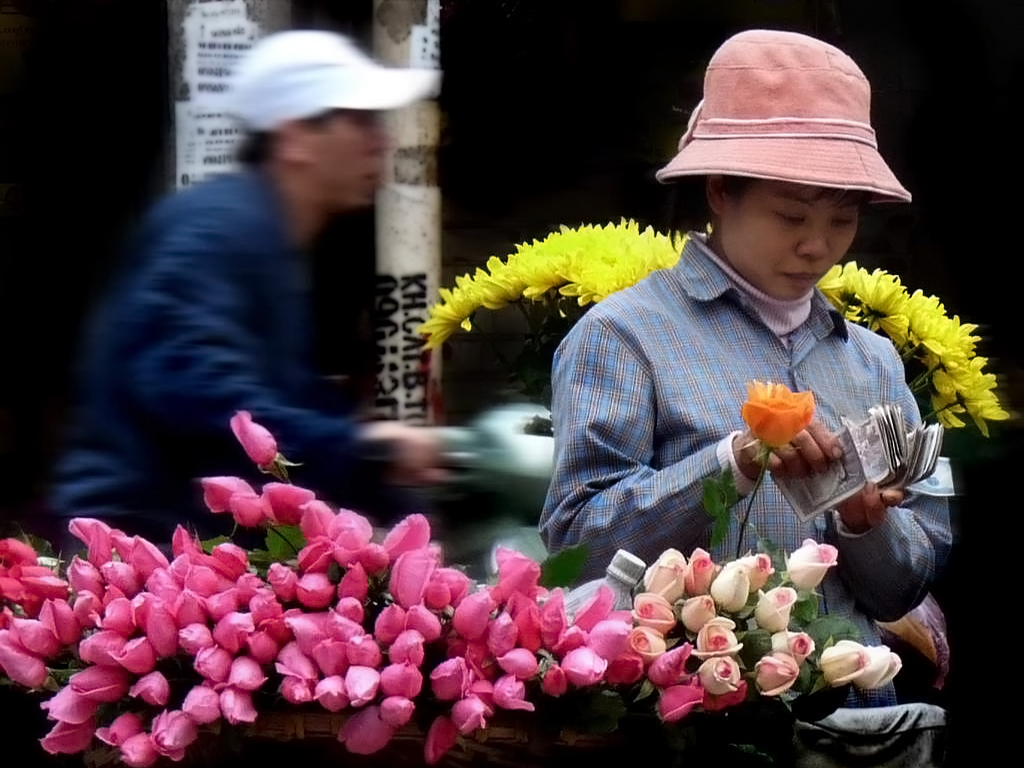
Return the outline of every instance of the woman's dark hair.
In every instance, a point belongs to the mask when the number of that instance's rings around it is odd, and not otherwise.
[[[268,160],[272,141],[272,134],[265,132],[249,133],[242,141],[238,148],[236,155],[238,162],[245,166],[250,167],[260,166]]]

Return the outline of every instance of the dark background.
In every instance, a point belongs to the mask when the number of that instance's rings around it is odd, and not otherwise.
[[[846,49],[863,67],[875,87],[874,117],[883,153],[914,196],[914,204],[872,212],[854,248],[859,260],[898,272],[906,285],[940,295],[950,311],[981,325],[991,369],[1001,372],[1010,406],[1020,407],[1022,356],[1017,320],[1021,158],[1017,101],[1024,92],[1024,5],[1010,0],[881,0],[705,2],[573,0],[452,0],[443,3],[442,45],[444,130],[440,169],[447,229],[497,229],[512,242],[542,235],[559,224],[632,218],[667,227],[670,200],[652,174],[669,155],[700,92],[700,76],[709,54],[731,33],[753,26],[781,27],[815,34]],[[143,208],[164,188],[164,152],[168,119],[165,8],[158,0],[24,0],[39,21],[21,89],[0,101],[0,181],[17,180],[25,186],[24,214],[0,219],[0,323],[5,344],[0,390],[0,524],[30,524],[61,432],[79,327],[115,259],[115,244]],[[1016,690],[1015,650],[1005,626],[1015,607],[1018,580],[1008,573],[1020,541],[1018,471],[1024,453],[1019,425],[999,427],[988,442],[955,436],[950,445],[961,469],[964,493],[954,504],[958,543],[936,591],[948,618],[954,666],[942,697],[953,717],[955,763],[1010,736],[999,709],[985,707],[989,732],[964,730],[969,708]],[[325,372],[343,372],[352,357],[347,332],[358,308],[369,299],[373,268],[373,220],[371,212],[339,221],[322,243],[315,261],[319,349]],[[297,1],[298,25],[331,25],[367,37],[372,2]],[[446,260],[483,260],[487,254],[445,254]]]

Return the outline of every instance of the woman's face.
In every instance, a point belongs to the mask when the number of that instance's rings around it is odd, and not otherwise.
[[[861,199],[860,195],[843,195],[835,190],[790,183],[754,179],[739,193],[727,193],[723,177],[710,177],[707,186],[708,201],[715,218],[711,244],[715,252],[753,286],[774,299],[795,300],[807,295],[826,272],[846,255],[857,231]]]

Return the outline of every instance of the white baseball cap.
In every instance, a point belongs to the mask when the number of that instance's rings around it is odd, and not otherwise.
[[[386,67],[368,57],[347,37],[332,32],[312,30],[292,30],[271,34],[261,39],[250,49],[233,74],[225,108],[251,131],[269,131],[288,121],[309,118],[334,109],[383,110],[398,108],[438,94],[441,74],[438,70]]]

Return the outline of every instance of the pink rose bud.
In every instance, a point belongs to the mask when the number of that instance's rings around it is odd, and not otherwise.
[[[116,702],[129,692],[130,680],[129,673],[118,667],[93,665],[85,668],[73,674],[68,681],[68,686],[76,693],[95,702],[110,703]]]
[[[231,430],[249,458],[258,466],[264,467],[272,465],[278,453],[278,447],[276,441],[270,432],[264,427],[253,421],[251,413],[241,409],[233,415],[230,421]]]
[[[658,687],[665,688],[683,683],[690,676],[686,671],[686,664],[692,652],[692,647],[690,643],[684,642],[662,654],[650,665],[647,674],[651,682]]]
[[[624,684],[631,684],[638,681],[643,677],[646,665],[644,659],[637,654],[629,651],[610,661],[603,680],[613,685]]]
[[[351,665],[371,667],[376,668],[380,666],[382,656],[380,648],[372,635],[361,635],[350,638],[346,644],[346,654],[348,661]]]
[[[427,583],[423,598],[423,604],[432,610],[442,611],[452,604],[451,592],[447,584],[440,580],[432,576]]]
[[[500,657],[515,648],[518,634],[518,630],[511,616],[507,612],[503,611],[490,621],[487,633],[486,640],[488,648],[495,657]]]
[[[300,649],[304,654],[309,655],[317,644],[328,638],[327,625],[324,620],[326,613],[304,612],[300,610],[291,609],[284,614],[284,622],[291,631]]]
[[[232,660],[231,654],[224,649],[217,646],[210,647],[201,649],[196,653],[193,666],[196,671],[204,678],[214,683],[222,683],[226,681],[230,671]]]
[[[535,711],[533,704],[525,700],[526,690],[523,681],[512,675],[503,675],[494,682],[493,695],[495,705],[508,710],[514,710]]]
[[[85,751],[91,743],[95,730],[95,722],[91,720],[81,723],[59,722],[39,741],[44,750],[50,754],[75,754]]]
[[[83,592],[76,595],[72,607],[76,620],[82,628],[91,628],[98,627],[102,618],[99,613],[102,608],[102,602],[98,596],[88,592]]]
[[[351,705],[355,707],[360,707],[373,701],[377,693],[380,683],[380,673],[374,668],[362,666],[350,666],[345,675],[345,689]]]
[[[163,711],[154,717],[150,729],[154,744],[158,753],[173,760],[180,760],[184,758],[187,747],[193,743],[198,736],[198,730],[196,724],[190,717],[180,710]]]
[[[820,544],[809,538],[804,540],[801,546],[787,557],[787,575],[789,580],[797,590],[811,590],[818,586],[823,579],[829,568],[836,566],[838,555],[837,547],[827,544]]]
[[[557,697],[563,695],[568,690],[568,679],[564,671],[560,666],[553,664],[547,669],[542,680],[542,690],[546,695]]]
[[[455,702],[452,708],[452,720],[459,732],[465,736],[476,730],[486,728],[486,719],[490,713],[488,708],[477,696],[468,696]]]
[[[393,663],[412,663],[418,667],[422,665],[424,660],[424,638],[418,631],[409,629],[400,633],[388,651],[389,660]]]
[[[312,650],[312,658],[323,675],[343,675],[350,665],[347,653],[348,646],[346,641],[327,639],[314,646]]]
[[[383,721],[393,728],[397,729],[403,727],[410,721],[415,709],[415,705],[413,701],[408,698],[400,696],[388,696],[381,701],[380,708],[381,717]]]
[[[162,706],[166,705],[170,695],[170,686],[165,676],[158,671],[153,671],[141,677],[129,690],[129,696],[141,698],[145,702],[155,706]]]
[[[344,677],[337,675],[330,675],[317,682],[314,691],[314,698],[326,709],[331,712],[338,712],[349,706],[349,701],[345,691]]]
[[[69,687],[65,687],[58,690],[56,694],[41,704],[41,709],[46,710],[50,719],[70,723],[81,723],[92,720],[101,703],[86,698]]]
[[[135,536],[130,539],[129,551],[121,557],[131,564],[144,581],[155,571],[159,569],[165,569],[170,565],[165,554],[153,543],[139,536]]]
[[[793,657],[788,654],[775,652],[758,660],[755,666],[755,678],[759,691],[766,696],[776,696],[788,690],[795,682],[799,674],[799,665]]]
[[[697,674],[705,691],[713,696],[717,696],[736,691],[740,678],[740,672],[737,662],[729,656],[718,656],[706,659],[698,669]]]
[[[393,561],[405,552],[422,549],[430,543],[431,532],[429,522],[423,514],[413,514],[406,517],[390,530],[381,543]]]
[[[518,593],[532,600],[536,598],[539,591],[539,581],[541,573],[540,564],[520,552],[499,546],[495,554],[498,568],[497,584],[491,589],[492,598],[500,604],[506,602],[513,594]]]
[[[374,634],[379,641],[386,645],[391,645],[406,627],[406,611],[395,603],[384,608],[377,617],[374,627]]]
[[[294,676],[306,680],[314,680],[319,677],[313,661],[303,653],[296,642],[290,642],[281,648],[274,667],[280,674]]]
[[[405,618],[405,628],[417,631],[423,636],[425,642],[433,642],[441,637],[442,629],[439,618],[423,605],[414,605],[407,611]]]
[[[259,663],[247,656],[238,656],[232,662],[227,681],[228,685],[243,691],[254,691],[260,688],[267,679]]]
[[[256,630],[250,613],[230,612],[218,621],[213,630],[213,640],[231,654],[236,654],[245,647],[248,636]]]
[[[688,631],[697,634],[706,623],[717,615],[715,603],[710,595],[702,594],[685,600],[680,609],[680,620]]]
[[[247,528],[258,528],[270,522],[271,511],[269,503],[265,497],[254,492],[252,494],[241,492],[231,496],[229,500],[229,508],[233,519],[239,526]]]
[[[564,605],[564,595],[563,590],[559,588],[552,591],[549,597],[539,609],[539,616],[540,632],[543,646],[549,649],[554,647],[568,628],[568,621]]]
[[[566,654],[561,663],[561,667],[564,671],[569,682],[576,686],[581,687],[593,685],[601,681],[607,668],[608,662],[591,649],[584,646],[573,650]]]
[[[392,738],[396,729],[383,720],[378,706],[371,706],[360,711],[348,718],[340,730],[338,738],[346,747],[348,751],[354,754],[373,754],[384,748]]]
[[[675,628],[676,618],[673,606],[666,598],[656,593],[645,592],[635,596],[632,617],[636,624],[649,627],[663,635],[667,634]]]
[[[284,699],[290,703],[295,704],[300,704],[307,703],[313,700],[314,694],[314,685],[312,680],[289,675],[285,675],[282,679],[280,687],[280,691]]]
[[[156,654],[150,641],[145,637],[139,637],[127,641],[119,652],[112,654],[112,658],[129,671],[142,676],[153,670],[156,664]]]
[[[532,678],[538,671],[539,663],[534,653],[524,648],[515,648],[497,658],[498,664],[503,671],[517,678],[524,680]]]
[[[410,663],[399,663],[386,666],[380,671],[380,689],[385,696],[397,696],[412,699],[420,693],[423,683],[423,677],[418,667]]]
[[[186,695],[182,705],[182,710],[192,718],[197,724],[202,725],[213,723],[220,719],[221,715],[219,694],[212,688],[204,685],[198,685],[191,688]]]
[[[429,765],[436,765],[450,749],[457,743],[458,731],[454,724],[448,717],[438,716],[432,722],[426,737],[424,747],[424,754],[425,762]]]
[[[121,653],[127,641],[123,636],[115,632],[101,630],[83,638],[79,645],[78,652],[81,660],[91,664],[120,666],[114,655]]]
[[[692,684],[670,686],[661,691],[658,703],[658,713],[661,719],[666,722],[675,722],[681,719],[702,703],[704,691],[700,685],[696,682]]]
[[[256,493],[250,484],[238,477],[229,477],[220,476],[200,479],[200,483],[203,490],[203,500],[208,509],[214,513],[221,513],[229,511],[231,497],[238,493],[245,494],[255,497]]]
[[[685,594],[693,596],[708,593],[712,582],[716,574],[717,568],[707,551],[697,547],[691,554],[686,575],[684,580]]]
[[[797,591],[790,587],[776,587],[766,592],[760,591],[754,617],[760,628],[771,633],[787,630],[792,609],[798,598]]]
[[[733,631],[735,624],[732,620],[726,617],[717,617],[706,622],[697,635],[695,648],[693,654],[699,658],[731,655],[737,653],[742,647]]]
[[[332,539],[333,527],[337,518],[335,511],[325,502],[318,500],[312,500],[303,505],[302,511],[303,515],[299,525],[302,533],[306,541],[310,541],[320,538]],[[368,536],[361,541],[370,540]],[[372,525],[370,529],[372,536]]]
[[[296,587],[296,597],[303,606],[314,609],[323,609],[330,605],[334,598],[335,592],[335,586],[325,573],[306,573],[298,579]]]
[[[449,605],[456,607],[469,592],[472,583],[468,576],[460,570],[450,567],[440,567],[434,573],[430,580],[442,583],[447,587],[449,595]]]
[[[206,624],[207,616],[203,599],[190,590],[185,589],[179,594],[172,607],[172,612],[177,618],[177,626],[182,627],[192,624]]]
[[[249,566],[248,557],[245,550],[232,542],[222,542],[214,547],[211,552],[210,565],[228,579],[234,581],[247,573]]]
[[[348,569],[342,577],[338,587],[338,595],[340,598],[351,597],[363,602],[367,597],[369,586],[369,580],[366,572],[361,564],[356,563]]]
[[[170,610],[161,602],[153,602],[149,605],[143,624],[143,629],[153,648],[158,657],[162,658],[171,657],[177,653],[179,645],[179,637],[175,620]]]
[[[98,567],[110,561],[113,553],[112,544],[110,537],[111,529],[107,524],[99,520],[90,518],[73,518],[68,525],[68,531],[87,546],[87,558],[89,562]]]
[[[272,482],[264,485],[262,490],[271,510],[271,518],[274,523],[281,525],[299,525],[303,515],[303,505],[315,498],[314,492],[301,487],[284,483]]]
[[[632,629],[626,622],[617,620],[605,620],[597,623],[589,633],[586,644],[599,655],[609,661],[613,660],[626,651]]]
[[[10,631],[15,641],[29,652],[42,658],[49,658],[58,654],[62,647],[56,635],[38,619],[26,619],[15,616],[10,623]]]
[[[111,600],[106,607],[100,625],[102,629],[113,631],[127,638],[135,634],[136,626],[133,605],[127,598],[122,597]]]
[[[484,589],[467,596],[454,611],[452,622],[453,627],[459,635],[467,640],[478,640],[483,638],[488,626],[491,612],[497,607],[488,590]]]
[[[607,619],[614,605],[614,593],[607,585],[601,584],[594,595],[576,612],[573,621],[574,625],[585,631],[589,632],[598,622]]]
[[[108,585],[115,587],[128,597],[134,597],[141,589],[144,581],[141,576],[132,565],[126,562],[114,561],[101,564],[99,568],[102,576]]]
[[[257,713],[253,704],[251,692],[247,690],[243,690],[230,685],[220,691],[220,707],[223,717],[234,726],[240,723],[254,723],[257,718]]]
[[[144,726],[141,718],[137,713],[127,712],[114,719],[108,727],[97,728],[96,735],[98,739],[111,746],[120,746],[129,738],[143,732]]]
[[[657,594],[666,599],[669,604],[673,603],[683,595],[688,564],[684,555],[677,550],[669,548],[662,553],[655,563],[646,570],[643,581],[644,592]]]
[[[131,768],[146,768],[156,763],[159,757],[154,741],[149,733],[144,732],[128,737],[120,746],[120,760]]]
[[[177,632],[178,643],[181,649],[186,653],[190,655],[194,655],[204,648],[209,648],[215,645],[211,631],[205,624],[193,623],[184,627]]]
[[[397,603],[406,609],[422,603],[426,587],[438,565],[437,557],[432,550],[424,548],[404,552],[397,557],[393,564],[389,582],[389,588]]]
[[[75,555],[68,567],[68,580],[71,587],[76,593],[89,592],[99,595],[103,593],[105,586],[105,582],[98,568],[86,560]]]
[[[270,663],[274,661],[280,651],[280,647],[277,641],[266,631],[257,630],[246,639],[246,648],[249,655],[261,665]]]
[[[358,563],[362,565],[368,574],[378,574],[388,567],[390,560],[387,552],[382,545],[374,542],[370,542],[360,548],[356,551],[351,559],[343,559],[346,566],[350,566]]]
[[[365,610],[361,601],[353,597],[340,597],[333,609],[335,613],[361,626],[365,618]]]
[[[589,634],[577,626],[574,625],[567,628],[552,648],[556,654],[564,656],[570,651],[580,647],[586,646],[589,638]]]
[[[221,621],[225,616],[235,611],[239,606],[239,596],[233,588],[225,591],[216,593],[204,599],[204,603],[207,613],[211,620],[216,623]]]
[[[470,671],[463,657],[454,657],[446,660],[437,665],[430,674],[431,687],[436,697],[443,701],[455,700],[464,697],[470,682]]]

